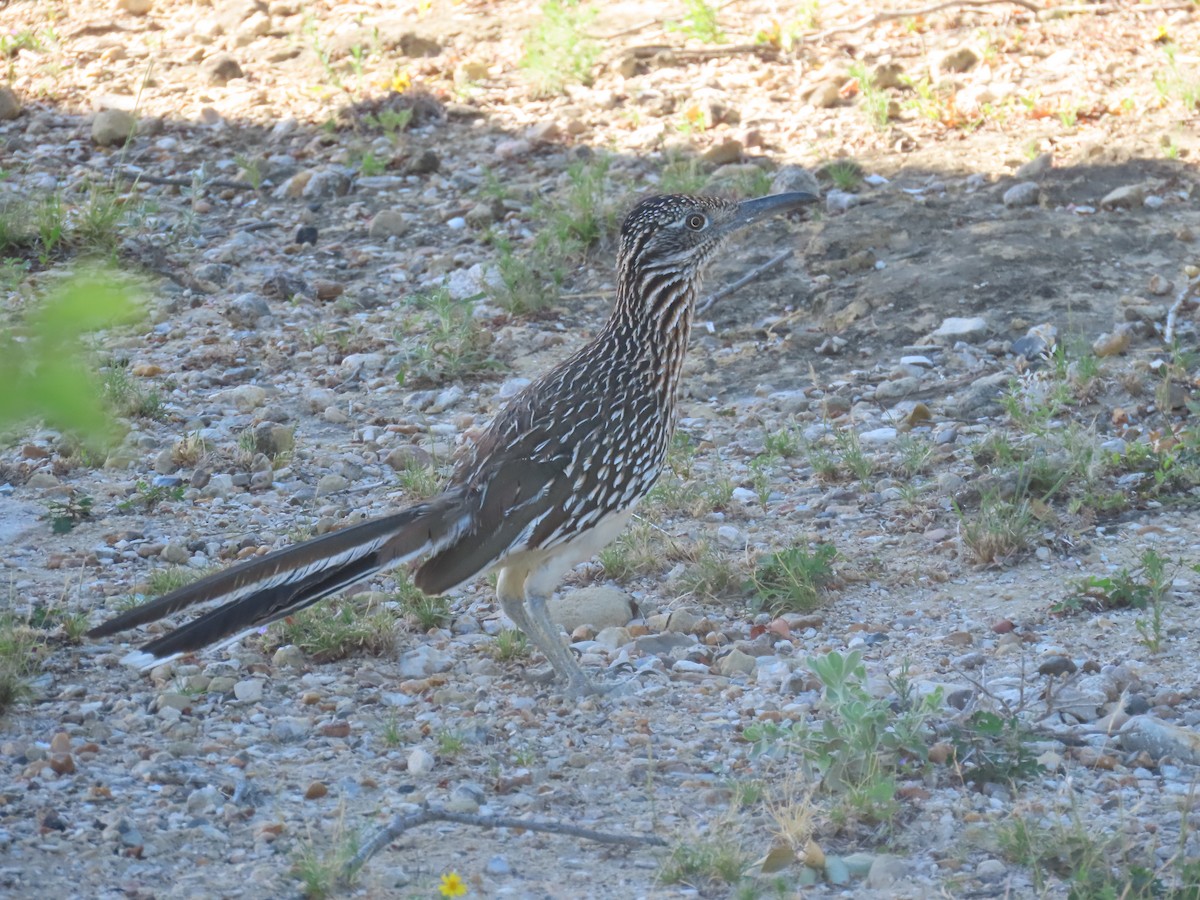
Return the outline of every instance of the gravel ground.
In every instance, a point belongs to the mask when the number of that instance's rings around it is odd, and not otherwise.
[[[146,277],[147,321],[90,340],[129,432],[103,459],[47,427],[30,428],[0,450],[0,549],[9,609],[39,636],[32,695],[0,719],[0,891],[9,896],[258,897],[301,893],[297,870],[317,870],[413,804],[661,837],[667,846],[609,847],[567,835],[439,822],[408,831],[370,861],[346,897],[439,896],[440,878],[456,871],[472,896],[632,898],[702,896],[910,897],[1151,896],[1128,887],[1137,871],[1169,891],[1200,856],[1195,785],[1200,761],[1197,496],[1196,237],[1200,19],[1193,6],[1111,7],[1053,17],[1005,3],[862,23],[858,4],[818,3],[784,16],[757,2],[720,9],[726,43],[703,42],[674,4],[611,4],[587,28],[605,39],[591,85],[539,100],[517,64],[539,7],[525,3],[92,2],[6,4],[0,103],[0,208],[57,194],[78,212],[100,186],[126,210],[115,257]],[[398,599],[397,577],[378,577],[334,609],[380,609],[397,636],[382,652],[326,661],[271,634],[140,674],[118,665],[130,641],[79,643],[70,617],[95,624],[173,571],[204,571],[412,501],[427,464],[440,468],[530,378],[581,344],[604,320],[613,283],[611,222],[638,196],[687,179],[735,194],[819,183],[825,208],[809,220],[774,222],[728,250],[709,276],[714,291],[787,251],[792,253],[703,312],[689,357],[673,468],[616,551],[570,576],[561,613],[585,666],[624,689],[604,698],[569,702],[546,685],[544,661],[502,654],[505,623],[485,579],[450,597],[447,621],[426,629]],[[547,310],[512,310],[499,287],[506,241],[527,260],[552,213],[578,197],[579,171],[598,173],[601,237],[566,265],[561,292]],[[894,793],[855,804],[843,781],[867,755],[806,661],[833,652],[862,654],[862,703],[888,718],[885,751],[911,708],[923,709],[913,741],[881,756]],[[837,549],[815,609],[763,610],[750,578],[771,555],[792,547]],[[0,259],[6,328],[70,267],[70,247]],[[1025,499],[1022,540],[980,551],[976,524]],[[1167,564],[1150,609],[1127,608],[1114,582],[1147,588],[1155,555]],[[754,33],[799,23],[805,10],[818,14],[796,47],[752,44]],[[92,512],[60,534],[49,520],[86,496]],[[444,286],[443,307],[412,300]]]

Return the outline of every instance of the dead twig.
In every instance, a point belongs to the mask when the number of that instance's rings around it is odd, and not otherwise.
[[[706,312],[713,304],[733,293],[756,278],[780,264],[792,255],[792,250],[788,249],[781,252],[757,267],[751,270],[733,282],[710,295],[695,309],[698,314]]]
[[[131,181],[163,186],[174,186],[188,188],[195,186],[201,187],[251,191],[256,191],[260,189],[248,182],[219,179],[202,180],[198,183],[191,179],[170,178],[150,175],[136,170],[118,170],[117,174],[126,179]]]
[[[372,857],[388,844],[412,828],[433,821],[445,821],[485,828],[509,828],[560,834],[607,844],[636,847],[649,846],[666,846],[666,841],[654,835],[613,834],[558,822],[502,816],[457,813],[434,806],[423,806],[410,813],[396,815],[388,825],[376,832],[344,866],[341,875],[343,882],[347,882]]]
[[[1024,8],[1037,15],[1043,12],[1042,8],[1028,0],[947,0],[944,2],[920,8],[881,12],[875,13],[849,25],[827,29],[810,36],[808,40],[821,40],[834,35],[856,31],[876,25],[885,21],[921,16],[955,7],[980,8],[1006,3],[1010,3]]]
[[[1164,344],[1171,345],[1174,341],[1174,333],[1178,313],[1184,304],[1200,286],[1200,276],[1191,280],[1178,294],[1167,315],[1163,335]]]

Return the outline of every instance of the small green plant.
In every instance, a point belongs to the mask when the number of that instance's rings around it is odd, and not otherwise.
[[[396,340],[409,347],[397,380],[405,384],[424,381],[435,382],[481,376],[494,370],[497,364],[488,351],[492,335],[483,329],[473,314],[474,305],[470,300],[457,300],[444,287],[416,296],[410,300],[416,312],[407,318],[402,329],[397,331]]]
[[[432,596],[425,593],[418,588],[408,579],[407,575],[402,574],[398,576],[400,582],[396,596],[403,614],[425,632],[448,625],[451,618],[449,602],[444,596]]]
[[[860,61],[850,66],[848,73],[857,84],[861,99],[861,104],[870,123],[878,130],[883,130],[887,128],[889,120],[889,106],[890,102],[888,94],[876,85],[866,65]]]
[[[693,155],[681,154],[677,152],[669,152],[660,174],[659,189],[665,193],[695,194],[703,190],[708,181],[708,176],[703,169],[700,159]]]
[[[437,494],[442,487],[443,479],[434,465],[419,462],[415,458],[409,460],[406,466],[397,472],[397,479],[401,487],[415,500],[425,500]]]
[[[326,82],[337,88],[341,88],[342,82],[340,75],[333,63],[331,52],[321,39],[317,18],[310,13],[305,16],[302,26],[302,32],[309,42],[310,48],[317,57],[323,68]]]
[[[660,870],[659,877],[664,884],[684,883],[704,887],[723,885],[737,885],[751,866],[752,860],[736,842],[715,836],[710,836],[695,842],[678,844],[673,849]]]
[[[824,591],[836,580],[833,566],[838,554],[833,544],[817,544],[811,551],[808,547],[799,546],[772,553],[760,560],[754,573],[744,587],[753,593],[761,607],[776,615],[785,612],[807,612],[819,607]]]
[[[524,632],[514,628],[504,628],[497,633],[493,647],[493,656],[497,661],[505,663],[528,659],[530,655],[530,649],[528,640]]]
[[[685,16],[681,22],[669,21],[665,23],[665,30],[682,33],[705,43],[724,43],[726,37],[718,22],[717,9],[702,0],[684,0]]]
[[[498,283],[490,286],[489,290],[493,300],[510,314],[519,315],[541,311],[553,305],[558,299],[565,271],[562,260],[546,254],[545,249],[537,243],[528,254],[522,255],[516,253],[511,242],[507,238],[497,237],[494,241],[498,251],[497,264]]]
[[[329,602],[297,612],[275,626],[273,634],[269,633],[267,644],[275,647],[292,644],[318,662],[327,662],[361,654],[378,656],[391,652],[395,646],[395,615],[386,609],[374,609],[356,604],[352,599],[338,602]]]
[[[1013,499],[1006,499],[991,491],[981,498],[979,511],[969,518],[955,503],[955,509],[959,519],[962,542],[971,553],[977,563],[984,565],[1004,565],[1028,548],[1035,532],[1035,521],[1029,500],[1022,494]]]
[[[568,256],[575,247],[588,248],[613,231],[616,219],[616,209],[611,201],[608,186],[608,172],[612,161],[606,156],[598,156],[592,160],[572,162],[568,167],[566,190],[558,201],[538,210],[539,215],[544,214],[552,233],[552,240],[559,250]]]
[[[399,721],[394,713],[386,721],[379,737],[386,748],[395,749],[401,746],[404,742],[404,733],[400,726]]]
[[[140,212],[139,205],[122,195],[111,183],[96,183],[89,188],[85,201],[74,210],[70,239],[80,252],[110,258],[115,257],[121,238],[123,227],[139,218]]]
[[[9,709],[29,698],[33,694],[30,682],[38,672],[46,652],[44,635],[25,620],[11,613],[0,614],[0,716],[4,715]]]
[[[104,395],[113,411],[121,416],[157,420],[163,418],[165,413],[162,401],[157,391],[144,389],[138,385],[129,371],[129,359],[118,359],[110,362],[104,373],[103,383]]]
[[[233,161],[238,166],[240,177],[256,189],[260,189],[265,178],[264,160],[260,157],[243,154],[236,154]]]
[[[306,900],[325,900],[335,895],[340,885],[353,882],[356,872],[347,868],[359,849],[358,834],[345,834],[340,821],[333,839],[314,839],[311,835],[293,854],[290,875],[301,883],[301,890]]]
[[[854,192],[861,186],[864,175],[862,167],[854,159],[844,158],[839,158],[824,165],[821,170],[840,191]]]
[[[714,599],[736,593],[744,582],[745,576],[730,556],[713,543],[701,540],[692,551],[693,561],[686,568],[680,579],[680,586],[693,595],[702,599]]]
[[[49,503],[50,522],[53,533],[58,534],[68,533],[85,520],[91,518],[94,499],[89,496],[77,495],[72,494],[64,500],[54,500]]]
[[[436,737],[437,751],[440,757],[453,757],[462,752],[466,745],[465,739],[461,732],[453,730],[445,730],[438,732]]]
[[[25,260],[15,257],[6,257],[0,260],[0,292],[7,292],[16,290],[25,280],[30,270],[31,265],[29,260]],[[0,237],[0,246],[3,246],[3,239]]]
[[[1057,606],[1055,612],[1067,612],[1080,610],[1097,611],[1128,608],[1142,610],[1160,602],[1171,586],[1165,572],[1165,561],[1152,549],[1143,554],[1140,565],[1132,571],[1124,568],[1109,576],[1088,576],[1077,582],[1072,593]]]
[[[781,459],[790,459],[799,455],[802,447],[802,439],[794,426],[785,426],[774,431],[766,433],[764,437],[764,452]]]
[[[361,176],[368,177],[377,176],[383,174],[387,169],[387,161],[378,157],[373,151],[367,150],[361,156],[359,160],[359,172]]]
[[[1002,715],[986,710],[976,710],[964,722],[951,727],[951,741],[954,748],[954,760],[965,781],[980,784],[990,783],[1009,784],[1019,783],[1037,776],[1042,770],[1031,743],[1036,737],[1023,726],[1015,714]]]
[[[858,480],[863,487],[867,487],[869,477],[873,474],[875,466],[874,460],[868,456],[862,446],[858,433],[852,428],[846,428],[837,431],[834,436],[835,447],[840,457],[841,464]]]
[[[751,460],[748,467],[750,471],[752,486],[764,511],[768,510],[768,505],[772,491],[772,479],[780,458],[770,453],[764,453],[756,456]]]
[[[413,114],[413,110],[409,108],[396,109],[384,108],[377,113],[364,116],[364,123],[370,127],[379,128],[387,135],[392,137],[405,130],[411,122]]]
[[[583,256],[590,247],[613,232],[617,212],[609,195],[607,176],[610,162],[606,156],[573,163],[567,169],[564,189],[549,200],[542,200],[535,204],[534,215],[543,225],[535,234],[532,244],[525,254],[517,254],[510,240],[502,236],[492,236],[498,252],[497,267],[498,283],[489,288],[492,297],[502,308],[515,315],[540,311],[556,302],[570,262]]]
[[[135,485],[133,494],[117,504],[117,509],[122,512],[131,512],[137,509],[152,511],[161,504],[167,502],[180,502],[183,498],[185,488],[181,485],[171,487],[151,485],[143,480],[138,480]]]
[[[1163,103],[1176,99],[1188,110],[1195,110],[1200,104],[1200,75],[1182,71],[1177,60],[1178,48],[1174,43],[1166,43],[1162,48],[1167,60],[1167,68],[1153,76],[1153,82]]]
[[[606,577],[618,581],[625,581],[634,577],[658,574],[665,568],[670,557],[663,533],[645,521],[638,519],[613,542],[599,552],[598,557]]]
[[[582,6],[578,0],[545,0],[541,8],[541,17],[524,38],[524,52],[520,64],[536,96],[545,97],[560,94],[568,84],[590,84],[592,68],[601,50],[600,44],[588,37],[587,29],[598,13],[591,5]]]
[[[34,222],[41,250],[39,260],[44,266],[53,258],[56,251],[65,239],[67,227],[66,222],[67,212],[62,202],[61,196],[56,193],[52,193],[43,198],[34,210]]]
[[[900,458],[901,470],[907,477],[912,478],[924,472],[933,454],[933,446],[929,441],[911,434],[904,434],[897,440],[896,445]]]
[[[198,570],[180,566],[152,570],[147,577],[145,583],[145,594],[154,597],[166,594],[192,583],[204,574]]]
[[[1200,896],[1200,867],[1182,851],[1165,863],[1160,863],[1155,855],[1136,845],[1119,832],[1098,832],[1088,826],[1079,810],[1073,806],[1068,810],[1041,820],[1033,820],[1027,816],[1015,816],[998,824],[995,831],[1001,855],[1030,869],[1039,895],[1048,894],[1052,886],[1066,882],[1068,900],[1197,900]]]
[[[843,654],[836,652],[806,660],[822,685],[820,725],[803,721],[786,728],[771,722],[748,725],[742,736],[753,744],[756,755],[798,756],[818,779],[821,789],[835,796],[840,803],[834,811],[834,822],[855,819],[877,822],[888,822],[898,809],[896,776],[919,773],[926,766],[932,734],[930,723],[943,706],[940,689],[917,699],[907,687],[894,702],[873,696],[866,688],[866,671],[860,651]]]

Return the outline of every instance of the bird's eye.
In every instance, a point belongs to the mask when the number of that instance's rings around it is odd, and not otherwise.
[[[687,217],[686,222],[687,227],[694,231],[699,231],[706,227],[707,223],[706,217],[700,214],[693,214]]]

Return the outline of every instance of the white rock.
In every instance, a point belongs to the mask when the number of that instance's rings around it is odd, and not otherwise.
[[[260,701],[263,697],[264,690],[262,681],[258,679],[250,679],[237,682],[234,686],[233,690],[235,698],[239,701],[247,703],[254,703]]]
[[[897,428],[887,427],[883,427],[861,433],[859,437],[861,442],[867,444],[882,444],[891,442],[897,439],[898,433]]]
[[[428,751],[418,747],[409,752],[407,763],[409,773],[415,775],[424,775],[431,771],[435,765],[435,759]]]
[[[988,331],[988,324],[986,319],[981,317],[948,317],[942,323],[937,330],[932,333],[931,337],[941,343],[952,343],[959,340],[969,343],[984,337]]]
[[[455,660],[454,655],[427,645],[420,645],[402,654],[397,662],[397,674],[402,678],[410,679],[415,678],[424,678],[434,674],[447,671],[452,668]]]

